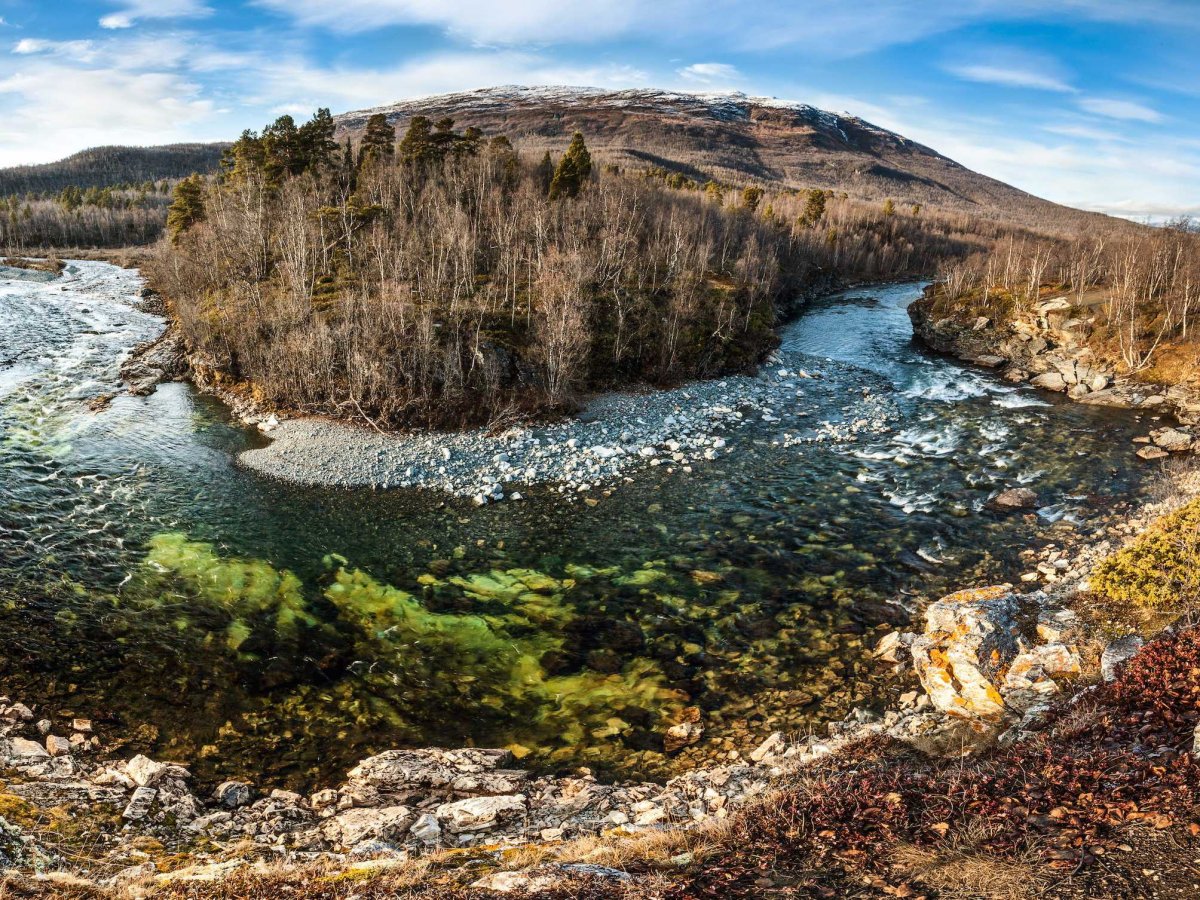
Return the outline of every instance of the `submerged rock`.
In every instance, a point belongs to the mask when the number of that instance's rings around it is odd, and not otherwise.
[[[1039,499],[1037,493],[1029,488],[1019,487],[1004,490],[995,496],[989,503],[994,507],[1000,509],[1027,509],[1036,508],[1039,504]]]

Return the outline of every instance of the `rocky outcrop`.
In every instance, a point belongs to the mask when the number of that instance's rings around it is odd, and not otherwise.
[[[1200,431],[1193,433],[1192,426],[1200,426],[1200,394],[1185,384],[1164,387],[1121,376],[1097,358],[1086,345],[1085,336],[1092,323],[1066,296],[1042,301],[1035,310],[1001,326],[984,317],[935,316],[932,298],[928,295],[908,307],[917,340],[937,351],[998,370],[1006,380],[1068,395],[1072,399],[1086,404],[1150,410],[1174,417],[1182,427],[1157,431],[1136,454],[1146,460],[1162,459],[1169,453],[1200,450]]]
[[[121,367],[120,374],[130,393],[137,395],[147,395],[153,393],[159,384],[165,381],[187,378],[189,368],[182,339],[177,327],[173,324],[158,338],[135,348]]]
[[[907,647],[930,709],[892,724],[889,734],[932,754],[960,753],[989,746],[1007,734],[1015,740],[1014,728],[1025,729],[1047,700],[1060,691],[1059,679],[1079,675],[1082,666],[1076,648],[1065,642],[1075,636],[1073,614],[1052,604],[1045,594],[1016,595],[1008,584],[953,593],[929,605],[925,614],[926,626],[921,634],[902,636],[891,644]],[[1033,643],[1043,635],[1050,640],[1044,644]]]

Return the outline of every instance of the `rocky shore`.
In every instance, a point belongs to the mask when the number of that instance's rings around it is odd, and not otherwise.
[[[319,861],[340,868],[397,865],[451,849],[474,886],[504,891],[545,884],[581,873],[600,878],[627,879],[621,870],[569,863],[522,873],[508,864],[513,848],[559,846],[578,838],[649,835],[719,823],[851,745],[886,735],[934,756],[955,756],[1025,741],[1051,706],[1106,678],[1141,646],[1140,638],[1120,637],[1102,648],[1074,604],[1086,586],[1087,571],[1121,538],[1115,534],[1071,562],[1080,579],[1023,594],[1006,585],[956,592],[929,605],[921,631],[888,633],[873,651],[879,663],[921,684],[882,716],[860,709],[822,735],[765,734],[757,745],[729,752],[727,761],[659,783],[603,784],[585,769],[566,777],[537,776],[519,769],[505,749],[395,749],[364,760],[339,784],[304,795],[239,781],[198,785],[183,762],[119,757],[106,751],[111,735],[97,734],[89,720],[56,716],[33,703],[0,697],[0,867],[35,879],[82,878],[125,896],[144,896],[156,886],[184,880],[216,880],[246,866],[303,866]],[[1171,499],[1147,507],[1126,528],[1132,534],[1151,518],[1197,494],[1200,478],[1181,478]],[[686,715],[663,738],[677,747],[703,740],[703,721]]]
[[[1042,300],[1033,311],[1001,326],[986,317],[936,317],[929,291],[925,297],[908,307],[916,338],[932,349],[999,372],[1005,380],[1065,394],[1074,401],[1086,404],[1143,410],[1165,423],[1138,440],[1137,456],[1148,461],[1164,459],[1173,454],[1200,451],[1200,389],[1191,384],[1153,385],[1120,374],[1099,360],[1083,340],[1088,321],[1079,317],[1067,296]]]

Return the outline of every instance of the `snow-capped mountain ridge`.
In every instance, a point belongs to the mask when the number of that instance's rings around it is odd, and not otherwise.
[[[736,92],[696,92],[642,88],[615,90],[587,87],[507,85],[412,99],[336,117],[344,137],[361,133],[370,114],[383,113],[402,131],[414,115],[454,119],[457,128],[475,126],[488,135],[506,134],[524,154],[560,153],[577,129],[600,161],[634,171],[651,169],[677,172],[701,184],[709,179],[734,184],[772,184],[796,189],[819,188],[840,191],[867,200],[930,205],[1038,222],[1076,214],[969,170],[924,145],[853,115],[822,110],[810,104]]]

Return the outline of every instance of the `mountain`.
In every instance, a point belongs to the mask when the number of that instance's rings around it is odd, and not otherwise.
[[[216,172],[222,152],[229,144],[219,143],[208,144],[195,143],[146,147],[110,146],[88,149],[57,162],[0,169],[0,196],[19,195],[28,193],[57,192],[68,186],[104,188],[121,184],[183,178],[195,172],[206,173]]]
[[[615,91],[589,88],[508,86],[415,99],[335,117],[344,136],[360,133],[370,115],[383,112],[402,131],[412,116],[452,117],[457,127],[478,126],[488,135],[505,134],[525,153],[561,152],[575,130],[583,132],[591,149],[601,161],[632,168],[661,167],[701,181],[712,179],[736,183],[773,182],[796,188],[828,188],[866,199],[928,204],[992,217],[1014,219],[1030,224],[1071,221],[1090,215],[1054,204],[970,170],[930,148],[856,117],[829,112],[807,105],[735,93],[702,94],[643,89]]]

